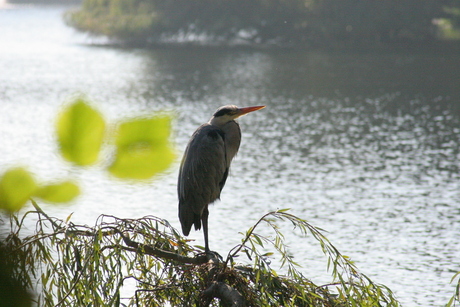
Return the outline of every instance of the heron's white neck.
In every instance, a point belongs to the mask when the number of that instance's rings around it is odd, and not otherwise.
[[[214,116],[210,119],[208,123],[214,126],[221,128],[228,123],[234,120],[235,119],[229,116],[225,115],[224,116],[214,117]]]

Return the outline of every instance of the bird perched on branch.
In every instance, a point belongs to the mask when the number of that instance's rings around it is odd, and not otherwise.
[[[190,140],[185,151],[180,168],[178,182],[179,212],[179,217],[184,235],[189,235],[192,225],[198,230],[203,226],[206,254],[210,252],[208,240],[208,205],[218,199],[227,179],[231,162],[238,151],[241,140],[241,130],[235,119],[251,112],[264,108],[266,106],[257,106],[240,108],[233,105],[228,105],[219,108],[207,123],[203,124],[195,131]]]

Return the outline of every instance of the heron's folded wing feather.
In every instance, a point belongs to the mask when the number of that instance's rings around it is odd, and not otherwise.
[[[227,167],[226,154],[224,140],[224,134],[220,129],[208,124],[205,124],[198,128],[192,137],[188,145],[181,165],[178,190],[179,196],[187,206],[191,206],[195,214],[201,214],[205,206],[219,198],[221,189],[222,182],[225,182],[227,171]]]

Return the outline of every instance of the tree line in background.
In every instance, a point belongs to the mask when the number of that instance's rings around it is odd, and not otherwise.
[[[457,30],[460,20],[460,0],[454,0],[310,0],[128,0],[83,0],[82,8],[66,13],[66,22],[79,30],[98,35],[103,35],[129,43],[143,44],[163,42],[200,42],[221,44],[242,43],[289,46],[289,45],[336,46],[363,44],[372,46],[386,44],[414,42],[428,44],[442,40],[451,40],[460,38]]]

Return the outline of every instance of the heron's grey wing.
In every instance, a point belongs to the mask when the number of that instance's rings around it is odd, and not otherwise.
[[[204,124],[198,128],[192,137],[188,145],[182,161],[179,176],[178,188],[179,202],[179,215],[184,233],[188,233],[193,223],[198,230],[201,227],[200,218],[205,207],[220,197],[221,185],[225,181],[228,170],[226,159],[226,155],[223,132],[219,129],[208,124]]]

